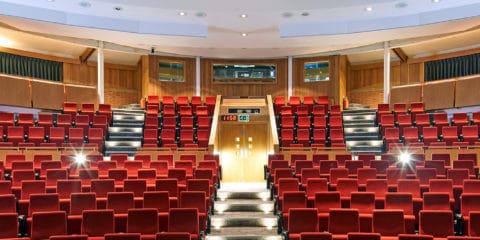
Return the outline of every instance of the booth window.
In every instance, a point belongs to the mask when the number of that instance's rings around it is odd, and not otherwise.
[[[330,78],[330,74],[329,61],[317,61],[315,62],[305,62],[304,65],[304,82],[313,82],[328,81]]]
[[[213,64],[213,76],[212,81],[215,83],[276,83],[276,64],[246,64],[242,64]]]
[[[183,82],[185,81],[184,74],[184,64],[180,62],[168,62],[160,61],[159,64],[159,80],[161,81],[176,82]]]

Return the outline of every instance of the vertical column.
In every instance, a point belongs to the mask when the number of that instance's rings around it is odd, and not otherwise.
[[[389,103],[390,85],[390,53],[389,42],[385,41],[387,42],[384,42],[384,103]]]
[[[288,56],[288,71],[287,88],[287,92],[288,98],[293,95],[293,58],[292,56]]]
[[[97,85],[98,99],[99,103],[104,103],[104,45],[103,41],[99,41],[98,47],[97,50]]]
[[[201,74],[200,57],[198,56],[195,58],[196,62],[196,67],[195,84],[195,95],[197,96],[201,96]]]

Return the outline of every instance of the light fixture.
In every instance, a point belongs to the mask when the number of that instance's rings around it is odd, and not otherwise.
[[[369,6],[367,6],[366,8],[365,6],[365,11],[369,12],[373,11],[373,7]]]
[[[82,7],[87,8],[91,7],[91,3],[87,1],[83,1],[79,2],[79,5]]]
[[[302,12],[301,15],[305,17],[310,15],[310,13],[308,12]]]
[[[241,14],[240,17],[246,19],[244,18],[248,18],[248,15],[246,14]]]
[[[13,41],[4,37],[1,37],[0,35],[0,46],[7,47],[12,47],[13,45]]]
[[[248,34],[246,33],[241,33],[241,36],[244,37],[248,36]]]
[[[54,2],[56,0],[47,0],[47,2]]]
[[[120,6],[116,6],[115,5],[114,10],[119,11],[120,11],[124,9]]]
[[[182,16],[186,16],[187,15],[186,12],[181,11],[177,13],[179,14],[178,15]]]
[[[200,18],[206,17],[208,15],[204,12],[197,12],[195,15]]]
[[[409,153],[401,153],[399,157],[400,162],[403,164],[407,164],[411,161],[411,157]]]
[[[442,0],[432,0],[432,3],[438,3]]]
[[[80,153],[78,154],[76,154],[75,157],[75,163],[78,164],[84,164],[86,161],[86,156]]]
[[[283,14],[282,12],[282,17],[287,18],[289,18],[293,16],[293,13],[289,12],[284,12]]]

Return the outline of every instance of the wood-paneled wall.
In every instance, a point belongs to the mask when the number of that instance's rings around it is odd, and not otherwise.
[[[287,96],[287,79],[288,75],[287,58],[283,59],[255,60],[242,60],[220,59],[201,59],[201,92],[203,96],[214,95],[237,96],[259,96],[270,95],[274,96],[281,95]],[[253,83],[249,84],[243,83],[239,84],[233,83],[212,83],[213,75],[213,63],[231,64],[236,63],[240,64],[245,63],[254,64],[252,63],[272,64],[276,64],[276,69],[277,79],[276,83],[259,83],[257,84]]]
[[[195,92],[195,77],[196,63],[194,58],[187,58],[171,57],[148,55],[150,56],[143,56],[141,61],[142,83],[141,85],[142,89],[141,93],[143,97],[150,95],[167,96],[165,95],[178,96],[182,95],[191,97]],[[173,82],[159,81],[159,61],[176,62],[180,62],[184,64],[184,72],[185,82]]]
[[[293,95],[304,96],[312,96],[316,97],[321,95],[329,96],[331,104],[339,104],[343,92],[345,92],[344,84],[341,82],[345,83],[346,59],[339,56],[332,56],[328,57],[297,58],[293,59]],[[330,71],[330,78],[328,81],[312,82],[305,82],[304,64],[307,62],[315,62],[317,61],[329,61]]]

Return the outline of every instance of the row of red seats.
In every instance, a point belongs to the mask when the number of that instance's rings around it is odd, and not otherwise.
[[[300,129],[280,129],[280,145],[283,147],[297,147],[298,144],[302,147],[323,147],[327,146],[336,147],[344,147],[345,142],[344,137],[343,128],[337,128],[328,130],[323,128],[313,129]]]
[[[95,110],[95,104],[91,103],[85,103],[81,104],[81,108],[79,110],[78,105],[78,104],[74,102],[64,102],[63,107],[63,113],[66,113],[71,114],[74,119],[77,114],[80,114],[89,115],[92,120],[94,115],[106,115],[109,123],[111,120],[112,114],[111,105],[109,104],[98,104],[98,108],[99,109]]]
[[[343,128],[343,120],[341,116],[332,116],[328,118],[324,116],[316,116],[312,117],[308,116],[300,116],[296,117],[292,116],[282,116],[278,124],[280,129],[332,129]]]
[[[204,116],[198,116],[194,117],[190,116],[182,116],[178,118],[174,116],[166,116],[159,118],[156,116],[149,116],[147,115],[145,119],[144,128],[147,129],[175,129],[188,128],[207,129],[211,128],[211,121],[212,121],[211,117],[206,115]]]
[[[325,233],[320,233],[319,226],[320,222],[317,216],[325,214],[313,208],[292,208],[288,211],[289,219],[287,224],[288,228],[283,234],[287,239],[306,240],[306,239],[363,240],[392,240],[419,239],[423,240],[428,239],[471,239],[480,239],[479,235],[470,236],[464,237],[456,236],[454,219],[452,211],[444,210],[424,210],[420,211],[419,230],[420,235],[406,234],[404,220],[404,215],[402,211],[394,210],[373,210],[371,222],[373,231],[362,231],[361,228],[365,214],[363,214],[357,209],[348,209],[330,208],[326,214],[328,216],[327,225],[327,229]],[[469,225],[473,232],[479,233],[480,213],[472,213],[472,217],[476,220],[474,224]]]
[[[157,116],[160,110],[163,116],[177,115],[177,109],[179,114],[188,114],[192,115],[192,110],[196,114],[200,113],[204,111],[203,105],[205,105],[209,116],[212,116],[213,114],[216,102],[216,96],[209,96],[205,97],[205,104],[202,100],[200,96],[192,96],[191,100],[188,99],[188,96],[178,96],[175,102],[174,96],[162,96],[162,99],[155,95],[151,95],[147,96],[146,103],[146,109],[147,115],[152,115]]]
[[[27,132],[25,135],[23,127],[15,126],[8,126],[7,133],[4,137],[3,141],[7,143],[10,142],[14,146],[19,146],[20,143],[33,143],[33,146],[40,146],[44,143],[54,143],[54,146],[58,147],[67,142],[69,146],[80,146],[85,143],[94,143],[101,150],[104,143],[104,129],[100,128],[89,128],[86,130],[82,128],[64,127],[49,127],[47,132],[45,127],[29,127]],[[3,145],[7,147],[7,144]]]
[[[282,114],[281,108],[286,105],[292,107],[290,114],[296,113],[298,108],[303,106],[307,107],[307,111],[310,113],[315,112],[314,109],[317,106],[323,106],[323,115],[327,114],[326,110],[329,110],[329,100],[328,96],[318,96],[316,100],[313,96],[304,96],[303,99],[299,96],[290,96],[288,103],[284,96],[277,96],[273,99],[274,108],[276,115]],[[333,105],[329,112],[334,115],[340,112],[340,107],[336,104],[334,108]]]
[[[192,146],[191,144],[195,144],[196,147],[204,148],[208,147],[208,145],[210,134],[210,129],[182,129],[178,130],[174,129],[170,129],[162,129],[160,132],[156,129],[144,129],[143,146],[146,147],[170,147],[174,146],[176,148],[177,146],[181,147],[185,147]]]

